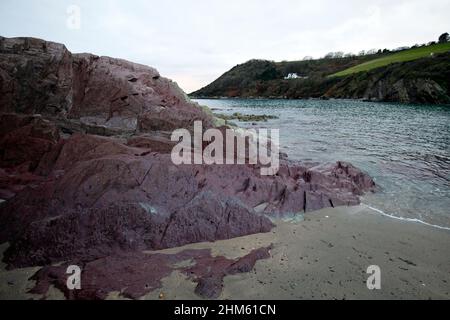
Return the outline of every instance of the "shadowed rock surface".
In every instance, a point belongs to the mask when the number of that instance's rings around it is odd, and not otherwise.
[[[71,263],[82,266],[81,290],[68,290],[65,279],[67,268],[70,264],[44,267],[31,278],[37,281],[36,286],[29,292],[45,295],[51,284],[61,290],[68,299],[83,300],[105,299],[112,292],[119,292],[123,298],[138,299],[154,290],[162,287],[161,279],[168,276],[175,270],[182,272],[190,279],[197,283],[195,291],[202,298],[215,299],[220,296],[223,286],[223,278],[228,275],[250,272],[258,260],[270,258],[270,247],[254,250],[244,257],[232,260],[221,256],[212,256],[210,249],[196,250],[186,250],[176,254],[147,254],[139,252],[123,253],[89,262],[85,264],[79,262]],[[189,265],[182,268],[176,265],[184,261],[190,261]]]
[[[99,266],[111,264],[118,259],[129,272],[123,279],[131,287],[129,297],[137,297],[146,292],[132,286],[134,274],[142,272],[139,262],[162,268],[155,276],[157,281],[166,274],[163,259],[141,255],[142,250],[170,248],[196,242],[211,241],[270,231],[273,225],[269,217],[292,216],[326,207],[358,204],[360,195],[375,188],[372,179],[350,164],[342,162],[324,165],[299,163],[282,158],[279,173],[274,176],[261,176],[259,165],[173,165],[170,154],[175,142],[170,141],[170,131],[176,128],[192,129],[193,120],[202,120],[204,129],[214,126],[215,120],[210,112],[191,102],[174,83],[160,76],[155,69],[122,60],[85,54],[73,55],[62,45],[29,38],[0,39],[0,198],[8,201],[0,203],[0,243],[9,242],[10,246],[3,258],[10,268],[51,264],[63,261],[77,261],[88,267],[87,275],[93,277],[101,271]],[[207,297],[217,297],[220,291],[223,275],[249,271],[257,259],[267,257],[263,251],[257,251],[250,257],[244,258],[237,264],[200,254],[197,263],[214,267],[192,271],[199,276],[197,294]],[[105,298],[104,294],[95,290],[100,285],[109,290],[119,290],[125,283],[117,283],[115,279],[106,277],[82,298]],[[121,274],[125,272],[119,268],[114,270]]]
[[[0,207],[0,221],[3,227],[0,233],[0,242],[10,241],[11,245],[5,255],[5,260],[13,266],[40,265],[72,258],[92,259],[121,250],[136,250],[169,248],[195,242],[216,240],[269,231],[273,225],[266,216],[290,216],[326,207],[359,204],[358,195],[373,188],[373,180],[349,164],[340,162],[328,165],[307,165],[282,160],[279,173],[274,176],[261,176],[258,165],[173,165],[169,154],[152,151],[151,140],[146,139],[146,148],[128,147],[122,139],[79,134],[75,134],[56,144],[53,149],[43,156],[35,171],[27,173],[36,175],[34,183],[27,186]],[[161,149],[162,140],[158,140],[156,149]],[[38,171],[49,172],[47,176],[40,175]]]

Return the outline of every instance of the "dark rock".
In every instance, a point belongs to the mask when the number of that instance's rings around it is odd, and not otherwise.
[[[73,258],[91,259],[113,252],[118,248],[125,250],[168,248],[194,242],[215,240],[268,231],[273,227],[266,217],[257,215],[243,203],[225,194],[213,194],[201,190],[196,176],[196,166],[176,166],[172,164],[169,155],[154,153],[144,155],[146,150],[126,146],[116,139],[77,134],[64,143],[53,169],[54,174],[32,188],[26,188],[0,208],[0,220],[2,224],[0,239],[11,242],[11,246],[5,254],[5,260],[16,266],[37,265]]]
[[[209,249],[199,250],[186,250],[176,254],[147,254],[140,252],[123,252],[86,263],[78,261],[70,263],[82,266],[81,290],[68,291],[66,284],[67,275],[65,272],[69,264],[57,266],[47,266],[36,273],[31,279],[36,281],[36,286],[29,292],[45,295],[51,284],[65,293],[66,298],[80,300],[105,299],[112,292],[120,292],[121,296],[126,298],[137,299],[156,289],[161,288],[161,279],[168,276],[175,270],[185,273],[189,278],[197,282],[196,293],[200,296],[207,299],[218,298],[222,291],[224,277],[233,274],[250,272],[258,260],[269,258],[269,248],[260,248],[253,251],[244,257],[233,260],[221,256],[213,257]],[[190,259],[195,266],[176,267],[176,264]]]
[[[412,103],[431,104],[450,104],[450,98],[446,87],[434,80],[425,77],[421,78],[404,78],[395,74],[386,76],[387,72],[383,73],[381,77],[378,70],[370,73],[357,76],[350,76],[344,79],[328,91],[327,95],[331,97],[361,99],[368,102],[377,102],[381,101],[388,102]],[[394,67],[385,67],[391,69]]]
[[[228,275],[233,275],[241,273],[248,273],[254,268],[255,264],[258,260],[266,259],[270,257],[270,247],[267,247],[254,250],[244,257],[231,261],[230,260],[220,256],[218,257],[204,256],[198,259],[196,265],[186,270],[187,275],[195,275],[195,280],[198,284],[195,290],[196,294],[204,298],[211,299],[219,298],[223,287],[223,278]]]
[[[0,207],[0,241],[10,241],[11,246],[5,254],[5,261],[14,266],[26,266],[44,264],[72,258],[92,259],[114,252],[117,248],[123,250],[159,249],[178,246],[193,242],[210,241],[269,231],[273,225],[265,216],[256,214],[255,209],[270,216],[292,215],[325,207],[358,204],[358,195],[373,188],[373,181],[359,170],[346,163],[310,167],[282,160],[278,176],[261,176],[257,166],[245,165],[173,165],[169,154],[150,152],[146,149],[126,146],[121,139],[75,134],[61,145],[55,146],[57,156],[53,165],[45,169],[52,172],[48,177],[42,177],[34,187],[25,189]]]
[[[72,60],[71,54],[64,45],[32,38],[6,38],[0,37],[0,112],[16,112],[32,114],[38,113],[55,115],[60,114],[65,114],[71,109],[72,97],[71,91],[73,81]]]
[[[152,152],[165,153],[171,153],[172,149],[176,144],[176,142],[172,142],[168,136],[163,135],[159,134],[153,135],[146,134],[144,135],[134,136],[129,139],[126,144],[131,147],[135,147],[144,149],[148,149]]]
[[[59,139],[59,130],[53,123],[38,116],[18,116],[14,114],[0,114],[0,167],[7,168],[23,165],[28,162],[30,170],[34,170],[38,165],[43,155],[51,150],[54,145],[56,145]]]
[[[266,122],[273,119],[278,119],[278,117],[271,115],[247,115],[239,113],[233,113],[232,115],[218,114],[214,114],[215,116],[219,118],[227,121],[236,120],[243,122]]]
[[[44,158],[59,144],[59,130],[54,124],[40,116],[21,116],[14,114],[0,114],[0,199],[9,199],[13,197],[28,186],[33,186],[41,182],[45,179],[35,172],[40,165],[44,169],[45,161],[54,161],[55,159]]]

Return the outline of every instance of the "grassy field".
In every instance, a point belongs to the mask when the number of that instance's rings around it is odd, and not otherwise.
[[[331,75],[330,77],[337,77],[344,76],[359,72],[366,71],[388,65],[392,63],[403,62],[408,61],[415,60],[420,58],[429,57],[431,53],[440,53],[450,51],[450,42],[441,44],[437,44],[429,46],[410,49],[399,52],[380,58],[369,61],[336,73]]]

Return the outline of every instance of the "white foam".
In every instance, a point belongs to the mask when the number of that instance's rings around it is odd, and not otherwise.
[[[412,218],[407,218],[401,217],[386,213],[381,210],[370,206],[366,204],[360,204],[370,209],[383,215],[384,216],[395,219],[404,221],[418,223],[436,228],[446,230],[450,230],[450,227],[446,227],[432,224],[426,222],[418,219]]]

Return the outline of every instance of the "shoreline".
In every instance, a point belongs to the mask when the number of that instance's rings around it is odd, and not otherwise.
[[[303,220],[295,222],[278,220],[275,228],[271,233],[254,235],[213,243],[205,243],[187,246],[182,248],[212,248],[214,254],[233,257],[245,254],[249,250],[255,247],[273,244],[270,259],[258,261],[254,270],[249,273],[225,277],[224,282],[224,289],[220,299],[242,300],[249,299],[427,299],[450,299],[450,271],[448,271],[450,251],[446,244],[450,241],[450,232],[420,224],[393,219],[370,211],[362,205],[354,207],[329,208],[305,214]],[[164,286],[161,290],[170,299],[199,299],[187,292],[192,283],[181,281],[179,275],[175,274],[164,280]],[[367,275],[366,270],[369,265],[379,265],[381,269],[381,290],[368,290],[366,286]],[[179,248],[165,250],[166,253],[176,253]],[[150,294],[144,298],[157,299],[156,294]]]
[[[211,249],[212,255],[235,259],[245,255],[257,248],[273,245],[269,259],[257,261],[254,269],[249,272],[225,277],[223,289],[219,299],[418,299],[450,299],[449,243],[450,239],[450,232],[421,224],[389,218],[360,205],[353,207],[328,208],[305,214],[301,221],[277,220],[275,228],[270,232],[208,243],[197,243],[181,247],[145,253],[173,254],[188,249]],[[17,298],[39,298],[43,296],[25,294],[25,288],[33,287],[33,281],[26,281],[38,268],[30,268],[5,271],[3,265],[0,272],[0,299]],[[166,299],[201,299],[193,292],[196,284],[175,269],[169,276],[162,279],[162,287],[147,294],[140,299],[158,299],[162,296]],[[381,269],[381,290],[368,290],[366,286],[366,268],[371,265],[378,265]],[[47,295],[47,299],[62,299],[61,291],[51,288]],[[118,292],[110,292],[108,299],[123,299]]]
[[[196,97],[192,97],[188,95],[189,99],[194,100],[255,100],[274,100],[297,101],[352,101],[368,103],[378,103],[398,105],[398,104],[402,105],[421,106],[425,105],[441,107],[450,107],[450,104],[440,103],[436,103],[432,104],[428,103],[418,103],[394,101],[372,100],[361,99],[341,98],[326,98],[328,99],[310,97],[308,98],[294,98],[272,97]]]
[[[413,223],[421,224],[429,227],[450,231],[450,227],[447,227],[433,224],[414,218],[407,218],[396,216],[392,214],[387,213],[381,210],[366,204],[362,203],[361,204],[361,205],[366,207],[371,210],[376,212],[381,215],[389,218],[406,222]]]

